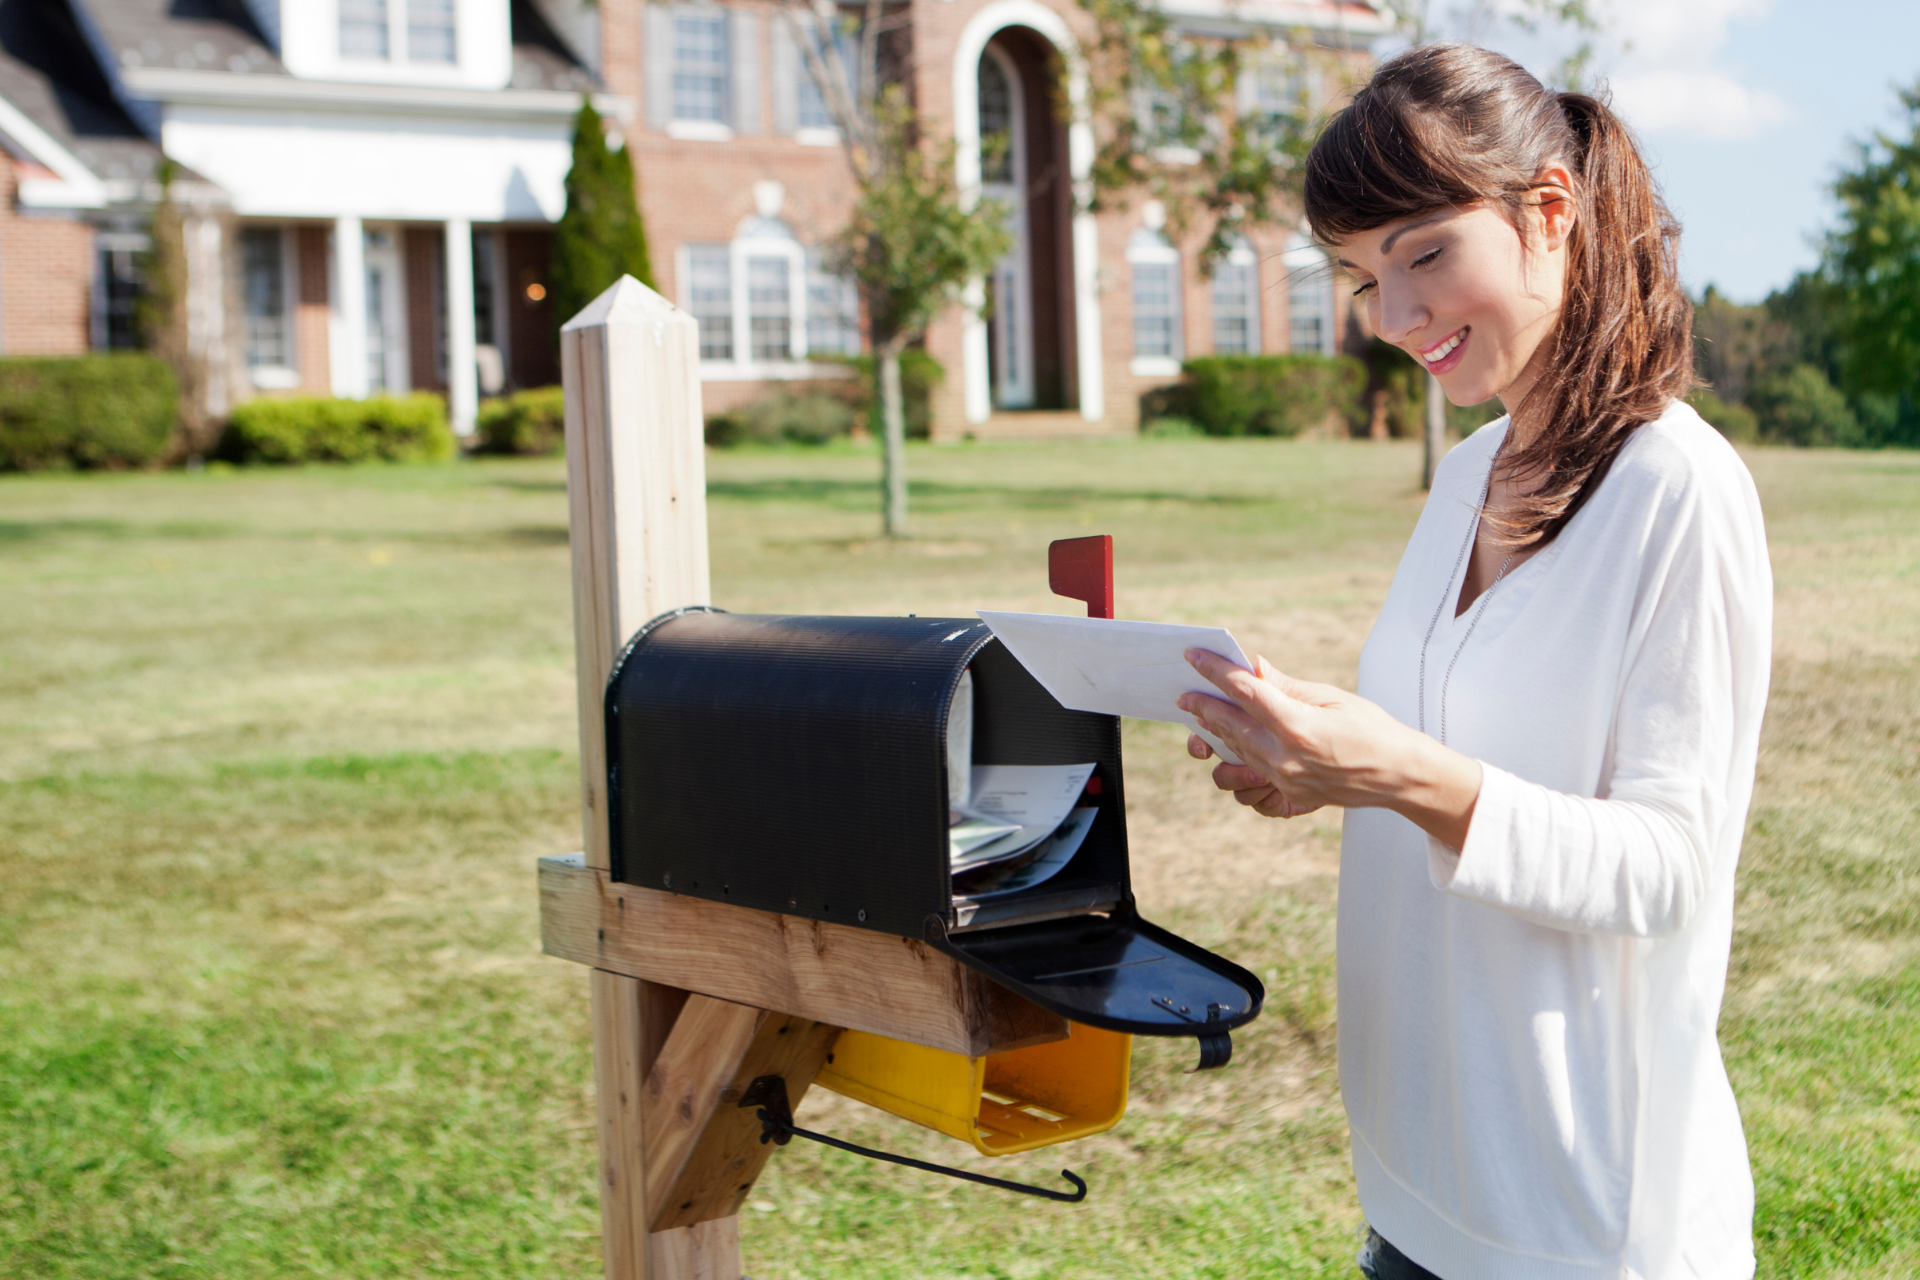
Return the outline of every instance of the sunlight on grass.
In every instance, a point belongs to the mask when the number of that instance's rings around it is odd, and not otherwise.
[[[597,1276],[598,1230],[585,984],[579,969],[539,956],[533,859],[579,846],[564,467],[558,461],[0,480],[0,1201],[0,1277]],[[1909,1276],[1920,1264],[1920,523],[1920,457],[1756,451],[1780,591],[1774,688],[1745,863],[1723,1040],[1755,1155],[1762,1276]],[[1223,805],[1165,725],[1125,727],[1136,885],[1145,914],[1259,971],[1272,995],[1225,1073],[1185,1076],[1187,1045],[1140,1042],[1127,1120],[1100,1138],[999,1161],[831,1094],[809,1095],[802,1122],[865,1143],[1041,1183],[1072,1167],[1093,1186],[1083,1206],[1032,1204],[797,1143],[776,1157],[743,1216],[750,1273],[758,1279],[1351,1276],[1355,1206],[1334,1071],[1332,932],[1338,817],[1265,824]],[[1046,608],[1045,543],[1057,537],[1114,532],[1122,616],[1220,623],[1294,673],[1346,682],[1421,500],[1407,446],[1171,440],[914,450],[914,540],[877,539],[876,459],[854,449],[725,453],[710,459],[715,602],[738,611],[966,614],[979,607]]]

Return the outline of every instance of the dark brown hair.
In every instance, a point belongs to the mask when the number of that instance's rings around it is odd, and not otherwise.
[[[1383,64],[1350,104],[1333,117],[1308,156],[1305,175],[1305,212],[1316,235],[1329,243],[1418,214],[1484,202],[1500,207],[1525,235],[1521,210],[1545,169],[1558,162],[1575,175],[1575,223],[1569,243],[1565,300],[1551,342],[1551,360],[1520,406],[1529,422],[1542,424],[1532,441],[1502,461],[1503,474],[1545,477],[1540,486],[1492,523],[1512,545],[1543,543],[1557,535],[1599,484],[1631,434],[1693,386],[1690,303],[1678,278],[1678,229],[1626,127],[1600,97],[1549,90],[1522,67],[1497,53],[1468,45],[1431,45],[1408,50]]]

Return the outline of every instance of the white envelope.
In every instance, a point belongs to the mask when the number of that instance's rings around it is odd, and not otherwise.
[[[1232,635],[1224,628],[1041,614],[977,611],[1006,647],[1061,704],[1071,709],[1182,724],[1202,736],[1226,762],[1242,762],[1176,704],[1176,699],[1190,691],[1221,697],[1221,693],[1188,664],[1183,655],[1188,647],[1209,650],[1250,671],[1254,668]]]

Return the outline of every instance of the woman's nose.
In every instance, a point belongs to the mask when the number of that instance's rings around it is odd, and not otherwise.
[[[1389,343],[1403,344],[1430,321],[1430,312],[1417,297],[1405,291],[1389,292],[1383,289],[1378,292],[1376,332]]]

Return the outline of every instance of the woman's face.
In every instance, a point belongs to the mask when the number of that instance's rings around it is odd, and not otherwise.
[[[1341,265],[1349,272],[1375,333],[1406,351],[1437,376],[1449,400],[1458,405],[1477,404],[1499,395],[1511,411],[1536,378],[1565,295],[1567,240],[1574,222],[1568,182],[1530,192],[1520,211],[1529,234],[1524,237],[1499,208],[1485,203],[1415,215],[1351,237],[1337,246]],[[1565,171],[1549,171],[1541,180],[1551,182]]]

